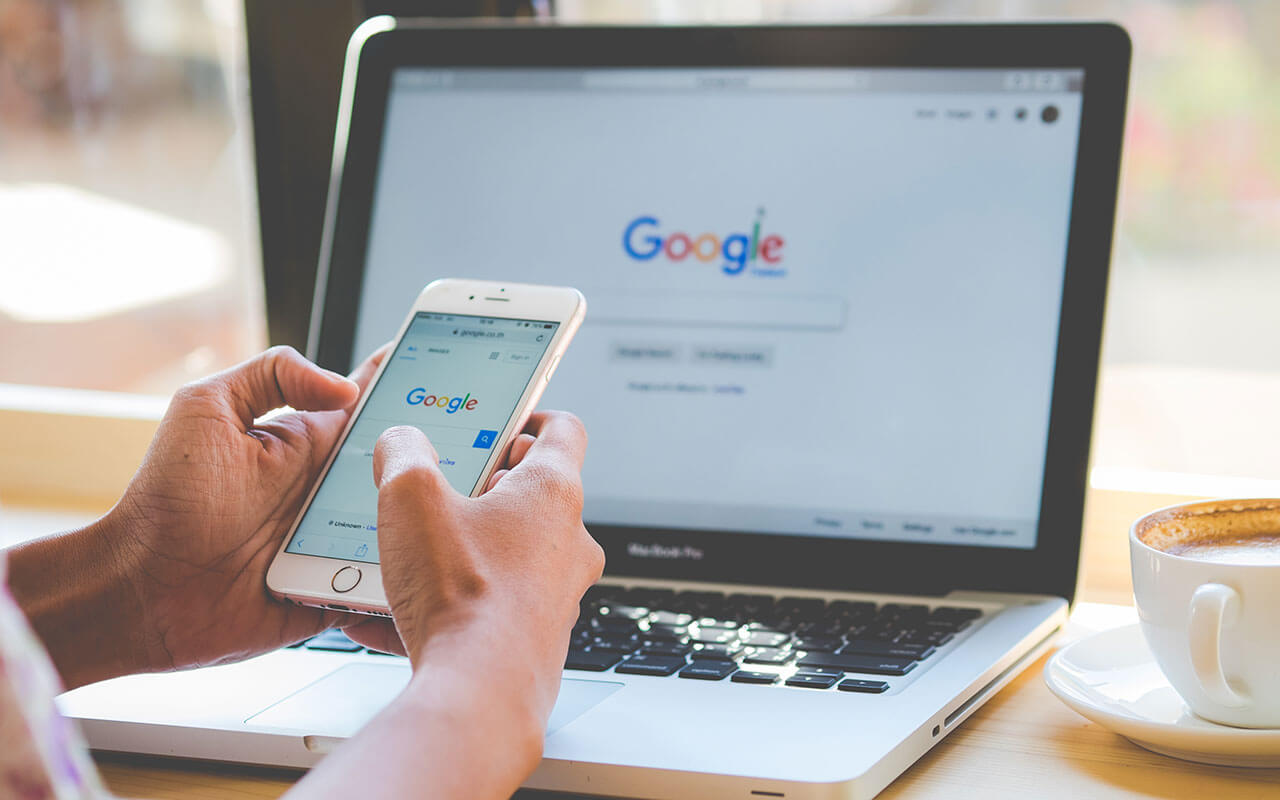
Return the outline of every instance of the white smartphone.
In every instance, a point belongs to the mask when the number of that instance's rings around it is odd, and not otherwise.
[[[522,429],[585,315],[586,301],[574,288],[452,279],[442,279],[425,286],[402,325],[393,348],[380,365],[269,568],[266,585],[275,597],[297,604],[380,615],[389,614],[381,577],[377,536],[377,491],[373,482],[372,457],[376,440],[386,429],[400,424],[420,427],[437,450],[442,471],[455,489],[470,496],[480,494],[504,457],[509,443]]]

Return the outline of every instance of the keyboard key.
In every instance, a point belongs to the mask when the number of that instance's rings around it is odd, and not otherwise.
[[[735,621],[727,620],[711,617],[703,617],[697,620],[696,625],[703,630],[728,630],[737,633],[742,626],[741,624]]]
[[[713,617],[723,609],[725,600],[725,594],[719,592],[685,591],[677,594],[669,604],[670,610],[688,613],[695,617],[706,616]]]
[[[639,649],[639,642],[627,644],[595,643],[590,645],[588,649],[593,652],[602,653],[608,653],[620,656],[625,656],[635,652]]]
[[[724,644],[738,641],[738,631],[734,629],[712,628],[704,628],[700,626],[690,630],[690,639],[695,642],[709,644]]]
[[[639,623],[635,620],[624,617],[602,617],[598,616],[591,619],[590,624],[592,629],[598,632],[632,634],[639,631]]]
[[[665,608],[675,596],[675,591],[671,589],[635,587],[622,594],[622,600],[630,605],[652,609]]]
[[[598,610],[599,616],[615,619],[624,619],[638,621],[647,618],[650,614],[649,608],[629,605],[620,603],[609,603],[601,606]]]
[[[749,647],[742,663],[761,665],[784,665],[793,660],[796,654],[791,650],[769,647]]]
[[[793,626],[793,632],[800,635],[830,636],[839,637],[848,627],[845,621],[838,619],[825,619],[821,620],[801,622]]]
[[[750,631],[742,638],[745,645],[752,646],[777,648],[787,643],[791,638],[788,634],[770,630],[759,630],[755,631]]]
[[[697,643],[692,646],[691,659],[696,660],[731,660],[741,653],[743,648],[740,642],[736,641],[724,644],[713,644]]]
[[[848,679],[840,682],[837,688],[842,691],[856,692],[861,693],[882,693],[889,689],[889,684],[882,681],[874,681],[866,680]]]
[[[797,648],[808,651],[835,652],[844,644],[843,640],[837,636],[804,635],[799,638]]]
[[[305,647],[310,650],[337,652],[358,652],[364,648],[353,641],[341,631],[336,629],[332,629],[322,633],[306,642]]]
[[[748,620],[762,620],[771,615],[773,611],[774,600],[771,596],[760,594],[731,594],[726,600],[725,606],[727,614],[735,619]]]
[[[891,625],[889,626],[881,626],[868,628],[856,636],[850,638],[855,638],[880,641],[885,642],[893,642],[901,639],[903,635],[903,631],[896,626]]]
[[[621,656],[615,654],[602,652],[575,650],[569,650],[565,665],[566,669],[601,672],[606,670],[621,660]]]
[[[645,637],[650,639],[661,640],[676,641],[681,640],[688,641],[689,630],[688,626],[676,626],[656,625],[650,624],[649,628],[642,632]]]
[[[780,677],[777,673],[740,670],[732,675],[731,682],[757,684],[772,684],[779,681]]]
[[[947,607],[938,607],[933,610],[930,618],[947,618],[967,620],[971,620],[982,616],[982,610],[973,608]]]
[[[948,643],[955,638],[955,634],[950,632],[936,631],[931,632],[917,631],[910,631],[898,640],[898,644],[907,644],[926,645],[936,647],[940,647]]]
[[[827,605],[827,617],[845,617],[864,616],[871,617],[878,611],[875,603],[867,601],[854,601],[836,600]]]
[[[648,655],[637,655],[628,659],[616,667],[615,673],[660,676],[668,676],[685,666],[687,662],[683,657]]]
[[[784,597],[777,601],[775,608],[776,614],[800,620],[816,620],[822,618],[826,610],[826,602],[820,598]]]
[[[828,689],[836,683],[839,678],[833,675],[801,672],[797,672],[786,680],[786,685],[807,688]]]
[[[902,642],[898,643],[869,640],[852,640],[842,649],[837,652],[841,654],[874,655],[878,656],[883,655],[919,660],[923,660],[935,652],[933,645]]]
[[[683,656],[689,653],[691,646],[686,643],[659,641],[646,641],[641,643],[640,650],[642,654],[651,655]]]
[[[693,622],[694,618],[691,614],[666,611],[658,611],[651,614],[649,618],[650,626],[679,627],[688,626]]]
[[[931,632],[937,631],[950,632],[958,632],[963,630],[971,625],[971,621],[967,620],[937,619],[928,619],[918,625],[918,629]]]
[[[680,671],[679,677],[684,678],[704,680],[721,680],[737,670],[737,664],[730,661],[697,661]]]
[[[597,584],[588,588],[583,597],[583,603],[595,603],[610,599],[615,599],[624,591],[621,587],[611,585]]]
[[[916,667],[913,659],[888,656],[841,655],[835,654],[813,653],[808,654],[799,661],[799,665],[802,669],[809,666],[838,668],[848,672],[871,674],[896,675],[904,675]]]
[[[887,604],[881,607],[879,617],[893,617],[897,618],[914,617],[918,618],[926,616],[930,613],[927,606],[910,604]]]
[[[591,650],[624,654],[633,652],[639,648],[641,639],[637,636],[630,635],[606,634],[594,637],[589,646]]]
[[[924,606],[906,606],[896,607],[886,606],[871,623],[873,630],[886,630],[890,629],[899,630],[913,628],[921,624],[927,619],[928,611]]]
[[[774,598],[769,595],[765,594],[734,593],[729,595],[726,600],[729,605],[742,608],[753,609],[771,608],[774,604]]]
[[[843,676],[844,671],[838,668],[814,666],[806,666],[797,671],[809,674],[831,675],[838,678]]]

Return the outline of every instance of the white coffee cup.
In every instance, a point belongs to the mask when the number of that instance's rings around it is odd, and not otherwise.
[[[1131,563],[1135,598],[1144,637],[1164,674],[1194,713],[1208,720],[1237,727],[1280,728],[1280,563],[1227,563],[1174,553],[1188,549],[1188,543],[1220,541],[1227,543],[1280,533],[1280,499],[1262,500],[1222,500],[1171,506],[1137,519],[1130,531]]]

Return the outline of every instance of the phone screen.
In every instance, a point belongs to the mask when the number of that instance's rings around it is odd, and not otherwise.
[[[389,427],[411,424],[426,433],[438,453],[441,470],[455,489],[464,494],[472,493],[503,431],[559,326],[559,322],[418,312],[394,350],[287,547],[289,553],[377,563],[377,491],[373,481],[372,458],[376,440]]]

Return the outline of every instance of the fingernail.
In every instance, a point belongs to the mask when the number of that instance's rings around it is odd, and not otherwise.
[[[354,386],[356,383],[346,376],[327,369],[321,369],[330,379],[350,384]]]

